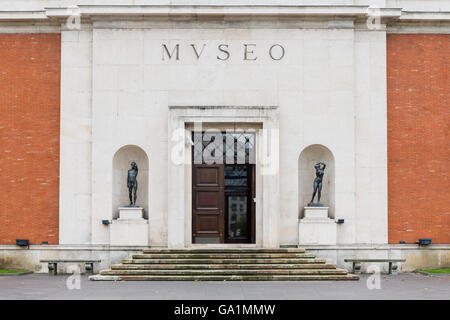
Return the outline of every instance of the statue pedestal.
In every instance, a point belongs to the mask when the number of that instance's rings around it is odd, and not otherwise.
[[[131,207],[119,207],[119,219],[117,220],[139,220],[144,218],[144,209],[141,207],[133,207],[129,206]]]
[[[336,224],[334,220],[328,217],[328,207],[305,207],[305,213],[304,218],[299,220],[299,244],[318,245],[336,245]]]
[[[301,220],[306,219],[310,220],[313,219],[328,219],[328,208],[330,207],[320,207],[316,206],[312,207],[308,206],[306,207],[304,207],[305,212],[304,213],[304,218]]]
[[[110,244],[120,246],[148,246],[148,221],[143,218],[144,209],[141,207],[119,207],[119,218],[112,221],[110,237]]]

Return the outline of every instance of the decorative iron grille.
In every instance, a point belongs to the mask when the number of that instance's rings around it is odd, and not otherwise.
[[[251,132],[228,132],[208,131],[206,132],[194,132],[193,137],[194,146],[193,149],[193,162],[196,164],[255,164],[255,133]]]

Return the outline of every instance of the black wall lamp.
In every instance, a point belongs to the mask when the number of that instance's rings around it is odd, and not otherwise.
[[[337,219],[336,222],[338,224],[343,224],[344,223],[344,219]]]
[[[27,239],[16,239],[16,245],[22,247],[27,247],[28,250],[29,248],[29,240]]]
[[[109,225],[110,223],[110,221],[108,220],[102,220],[102,224],[105,225]]]
[[[432,239],[430,238],[420,238],[419,241],[415,242],[419,245],[430,245],[432,243]]]

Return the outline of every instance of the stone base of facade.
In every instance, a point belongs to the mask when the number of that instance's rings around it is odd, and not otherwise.
[[[406,263],[399,263],[398,272],[411,272],[419,269],[450,268],[450,245],[446,244],[437,244],[421,247],[415,244],[394,245],[390,244],[357,244],[355,245],[300,245],[300,247],[305,248],[307,252],[314,254],[318,257],[326,259],[327,262],[336,263],[338,267],[351,270],[352,264],[344,262],[344,259],[361,258],[384,259],[390,258],[393,259],[406,259]],[[388,263],[361,263],[361,272],[365,273],[370,265],[377,265],[384,274],[388,272]]]
[[[143,219],[139,220],[127,220],[117,219],[112,222],[111,226],[110,241],[111,245],[116,246],[143,246],[147,245],[148,241],[148,224],[147,220]]]
[[[343,259],[352,258],[393,258],[406,259],[405,263],[399,263],[399,272],[409,272],[419,269],[446,268],[450,267],[450,245],[433,244],[423,248],[413,244],[397,245],[380,244],[376,245],[361,244],[359,245],[302,245],[306,250],[320,258],[325,258],[328,263],[336,263],[337,267],[351,270],[351,263],[345,263]],[[68,245],[31,245],[29,249],[18,247],[14,245],[0,245],[0,268],[25,269],[40,273],[48,273],[47,264],[38,262],[42,259],[101,259],[102,262],[94,266],[95,271],[107,269],[113,264],[120,263],[121,259],[128,258],[133,254],[140,254],[142,249],[151,248],[147,246],[125,246],[91,245],[72,246]],[[58,273],[65,273],[68,264],[62,264],[58,266]],[[381,272],[387,272],[388,264],[379,264]],[[365,273],[369,264],[362,263],[361,271]],[[79,264],[82,272],[84,271],[84,264]]]

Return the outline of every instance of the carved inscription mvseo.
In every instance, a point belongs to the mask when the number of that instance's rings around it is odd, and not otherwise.
[[[208,55],[214,54],[214,59],[221,61],[226,61],[235,56],[244,61],[257,61],[259,56],[266,55],[274,61],[280,61],[286,56],[286,48],[281,44],[276,43],[263,47],[250,43],[243,43],[240,45],[232,45],[224,43],[212,46],[209,46],[207,43],[182,45],[178,43],[171,44],[163,43],[162,46],[162,61],[178,61],[183,59],[187,55],[193,55],[198,61]]]

